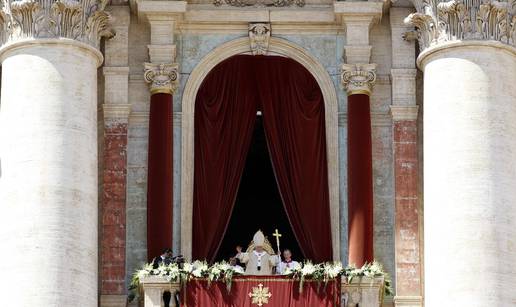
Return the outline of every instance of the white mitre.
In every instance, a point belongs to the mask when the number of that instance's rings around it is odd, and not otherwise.
[[[253,243],[255,247],[258,246],[264,246],[265,242],[265,237],[262,231],[260,230],[258,230],[255,234],[253,238]]]

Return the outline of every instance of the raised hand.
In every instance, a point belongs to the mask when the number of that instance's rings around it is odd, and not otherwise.
[[[236,249],[237,253],[241,253],[242,251],[242,247],[241,246],[237,246]]]

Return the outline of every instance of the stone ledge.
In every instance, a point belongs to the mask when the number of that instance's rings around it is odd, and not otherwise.
[[[125,295],[108,295],[104,294],[100,296],[100,307],[125,307],[127,304],[127,296]]]
[[[390,108],[390,112],[392,116],[393,121],[412,121],[417,120],[419,107],[418,105],[409,105],[405,106],[391,105]]]
[[[394,299],[394,303],[396,307],[400,306],[407,307],[419,307],[423,306],[423,300],[422,296],[395,296]]]

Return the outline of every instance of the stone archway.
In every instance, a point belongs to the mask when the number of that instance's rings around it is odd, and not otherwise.
[[[197,65],[193,70],[185,86],[182,99],[182,142],[181,211],[181,252],[187,259],[191,259],[192,246],[193,200],[194,166],[194,115],[196,95],[205,77],[217,64],[232,56],[249,52],[249,37],[243,37],[224,43],[207,54]],[[288,57],[298,62],[311,72],[322,91],[325,107],[328,172],[333,253],[334,260],[340,260],[340,230],[339,207],[339,168],[338,145],[338,104],[335,86],[330,76],[323,66],[315,58],[302,48],[284,39],[271,37],[269,43],[269,52]]]

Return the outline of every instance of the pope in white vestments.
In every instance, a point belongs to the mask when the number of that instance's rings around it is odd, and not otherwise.
[[[272,255],[267,252],[264,248],[265,238],[262,232],[258,231],[253,238],[253,243],[254,249],[250,252],[242,252],[241,247],[237,247],[238,254],[236,256],[241,262],[246,264],[245,275],[273,275],[273,269],[280,261],[280,257],[276,255]]]

